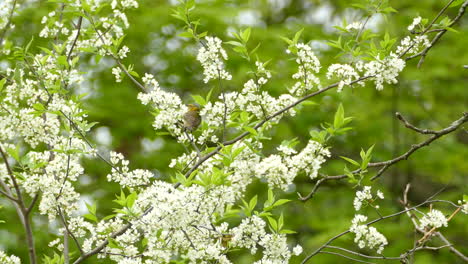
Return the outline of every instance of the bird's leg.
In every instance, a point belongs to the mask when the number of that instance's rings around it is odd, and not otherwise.
[[[196,151],[197,153],[198,158],[201,159],[201,153],[198,147],[195,143],[194,141],[187,131],[188,130],[184,130],[185,133],[187,137],[190,141],[190,142]]]

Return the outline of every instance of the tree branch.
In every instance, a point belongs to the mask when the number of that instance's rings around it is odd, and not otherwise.
[[[410,208],[405,208],[405,210],[400,211],[396,213],[384,216],[371,221],[363,225],[369,226],[373,224],[381,221],[387,219],[403,214],[416,209],[426,204],[435,202],[431,199],[436,196],[439,192],[438,192],[428,198],[423,202],[417,205]],[[301,263],[302,264],[306,263],[309,260],[314,256],[320,253],[321,251],[335,240],[351,232],[349,229],[337,235],[336,235],[330,239],[316,250],[306,257]]]
[[[403,160],[407,160],[412,154],[421,148],[427,146],[439,138],[456,130],[461,126],[468,121],[468,113],[463,113],[462,117],[455,121],[449,126],[441,130],[437,131],[430,130],[417,128],[417,127],[409,123],[400,113],[396,113],[397,118],[403,122],[405,126],[419,133],[424,134],[433,134],[430,138],[418,144],[413,144],[408,151],[401,155],[392,159],[386,161],[373,163],[369,163],[367,167],[369,168],[376,167],[382,167],[375,176],[370,179],[374,180],[381,176],[388,168]],[[317,191],[321,184],[327,181],[332,180],[338,180],[343,179],[349,177],[345,174],[340,175],[332,176],[325,176],[317,181],[310,193],[303,198],[299,193],[299,200],[306,201],[312,198]],[[358,169],[351,172],[351,173],[356,174],[360,173],[363,170]]]
[[[429,46],[419,53],[408,57],[406,58],[407,60],[421,56],[419,57],[421,57],[418,63],[417,67],[420,68],[427,54],[432,48],[440,39],[447,31],[447,29],[442,29],[432,40]],[[460,8],[458,14],[448,26],[449,27],[451,27],[459,21],[464,14],[468,5],[468,1],[465,1]],[[447,6],[443,9],[444,11],[447,7]],[[449,4],[453,2],[452,0]],[[435,21],[431,22],[434,23]],[[440,12],[439,15],[440,17]]]

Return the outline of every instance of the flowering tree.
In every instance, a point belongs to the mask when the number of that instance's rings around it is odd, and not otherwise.
[[[390,85],[398,85],[398,77],[405,69],[406,61],[419,59],[419,68],[432,49],[448,31],[453,31],[468,7],[468,1],[450,1],[432,18],[415,17],[407,29],[407,36],[378,35],[368,29],[370,18],[397,12],[385,1],[368,0],[355,6],[364,14],[362,18],[336,27],[340,37],[327,43],[342,55],[331,65],[322,65],[317,52],[302,36],[303,30],[283,37],[287,54],[295,63],[291,76],[284,76],[293,82],[279,95],[271,95],[267,87],[275,84],[269,66],[275,62],[257,55],[260,46],[250,40],[254,30],[248,28],[232,33],[232,39],[224,40],[208,32],[201,32],[203,17],[195,17],[195,1],[182,1],[172,12],[182,31],[178,36],[189,39],[198,45],[196,59],[201,65],[204,83],[213,83],[213,89],[203,95],[193,95],[191,100],[198,104],[202,121],[198,129],[186,129],[187,102],[177,94],[160,87],[157,74],[137,73],[134,66],[123,63],[130,51],[123,40],[130,26],[126,13],[140,6],[136,0],[88,1],[51,1],[54,10],[42,18],[40,34],[23,46],[8,40],[9,32],[14,30],[14,13],[24,11],[16,0],[7,0],[0,4],[0,41],[2,45],[2,59],[9,63],[0,74],[0,155],[0,192],[2,199],[16,210],[19,221],[15,223],[23,228],[25,242],[17,245],[27,247],[30,263],[84,263],[92,257],[105,258],[115,263],[233,263],[236,250],[254,256],[256,263],[308,262],[321,253],[351,259],[412,261],[417,251],[449,249],[457,258],[467,261],[467,257],[448,240],[439,229],[446,227],[453,218],[468,212],[468,199],[459,194],[459,201],[453,202],[436,198],[437,193],[414,206],[409,200],[410,185],[405,189],[399,210],[385,215],[379,205],[385,197],[375,180],[383,177],[389,168],[463,126],[468,120],[467,112],[440,131],[418,128],[397,112],[395,117],[407,128],[428,137],[387,161],[372,160],[373,146],[360,152],[360,159],[342,157],[346,166],[341,175],[326,175],[319,172],[332,155],[333,139],[349,132],[352,118],[346,116],[342,104],[337,108],[333,120],[323,124],[321,130],[312,130],[308,139],[299,140],[293,137],[281,142],[272,142],[276,149],[270,153],[264,152],[264,145],[284,118],[304,115],[303,107],[313,98],[323,93],[339,93],[349,89],[383,89]],[[166,133],[187,150],[182,155],[171,157],[171,174],[162,177],[147,169],[133,169],[124,155],[115,151],[103,152],[87,136],[96,123],[89,119],[83,97],[78,88],[86,81],[88,67],[110,58],[116,65],[109,71],[118,83],[127,78],[140,90],[138,98],[154,118],[152,125],[156,131]],[[287,239],[300,230],[290,230],[281,209],[293,201],[281,197],[292,189],[298,177],[305,177],[315,185],[307,194],[298,194],[302,202],[311,201],[323,183],[345,179],[356,192],[352,205],[356,213],[339,234],[326,234],[329,239],[318,248],[305,248]],[[112,213],[101,217],[95,204],[86,203],[87,213],[79,210],[85,202],[80,195],[80,179],[87,169],[81,161],[87,157],[99,159],[109,170],[107,180],[120,186]],[[373,224],[406,214],[418,235],[413,247],[404,249],[399,256],[387,256],[384,249],[391,243]],[[53,253],[40,256],[36,251],[43,246],[35,243],[34,217],[46,216],[54,233],[49,240]],[[237,76],[229,70],[226,46],[231,46],[234,57],[242,59],[251,76],[239,89],[227,89],[226,84]],[[351,236],[357,246],[348,249],[331,244],[343,236]],[[0,251],[1,263],[19,263],[28,261]],[[251,195],[248,191],[253,184],[265,184],[264,194]],[[448,8],[458,8],[458,13],[453,18],[445,15]],[[437,206],[449,203],[451,211],[443,213]],[[442,241],[435,245],[429,244],[436,236]]]

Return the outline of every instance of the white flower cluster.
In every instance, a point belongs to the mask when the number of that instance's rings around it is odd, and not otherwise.
[[[233,235],[231,241],[232,246],[245,248],[250,250],[251,255],[257,253],[257,244],[266,234],[265,228],[266,224],[264,220],[258,216],[254,215],[254,216],[247,218],[243,219],[241,223],[236,227],[231,230]]]
[[[350,31],[359,30],[362,28],[363,24],[360,22],[354,22],[350,24],[349,23],[346,27],[346,30]]]
[[[458,203],[461,207],[463,209],[461,209],[463,213],[468,214],[468,201],[465,201],[459,200]]]
[[[408,29],[410,31],[412,31],[416,26],[420,25],[420,24],[422,20],[423,19],[419,16],[415,18],[414,17],[412,24],[408,26],[407,30]]]
[[[292,78],[298,80],[290,89],[290,93],[297,96],[303,96],[306,92],[310,91],[314,87],[320,88],[320,80],[314,74],[318,73],[321,67],[320,62],[312,50],[310,46],[303,43],[299,43],[296,45],[297,51],[297,55],[296,62],[298,65],[298,72],[294,73]]]
[[[405,54],[409,55],[416,54],[423,49],[430,46],[430,43],[427,36],[425,35],[418,35],[413,38],[410,36],[408,36],[401,40],[400,45],[397,47],[396,54]]]
[[[350,85],[352,81],[358,80],[360,77],[358,73],[356,71],[351,65],[347,64],[333,64],[329,66],[329,67],[326,75],[328,79],[330,79],[334,76],[338,77],[340,80],[338,84],[338,92],[341,92],[344,86],[346,85]],[[360,82],[361,85],[364,85],[364,82]]]
[[[255,263],[287,263],[287,260],[291,257],[291,253],[288,248],[285,235],[277,234],[269,234],[265,232],[266,222],[255,214],[254,216],[244,219],[239,226],[235,227],[231,231],[233,235],[231,242],[232,246],[249,249],[251,254],[255,254],[257,251],[259,246],[263,248],[263,258]],[[303,249],[296,247],[293,252],[298,255]]]
[[[303,249],[299,246],[289,250],[285,234],[268,233],[266,229],[267,224],[263,219],[255,215],[244,219],[240,224],[230,227],[229,223],[219,220],[224,218],[226,213],[241,199],[255,172],[255,165],[260,162],[260,155],[249,148],[247,144],[255,149],[262,149],[261,143],[248,139],[244,142],[237,142],[228,148],[232,153],[236,153],[236,157],[227,167],[220,159],[210,159],[205,162],[209,165],[199,167],[199,173],[195,176],[194,181],[201,181],[205,174],[209,175],[218,170],[223,170],[228,177],[222,181],[222,185],[215,184],[204,187],[197,184],[176,188],[171,184],[155,179],[147,188],[142,188],[131,210],[137,217],[132,220],[132,227],[114,240],[119,246],[107,246],[103,251],[113,254],[109,257],[117,263],[143,263],[142,256],[156,263],[169,263],[175,260],[186,260],[192,263],[197,263],[210,261],[228,264],[232,263],[226,254],[231,248],[247,249],[254,254],[261,250],[263,257],[255,263],[287,263],[293,253],[299,255]],[[110,234],[122,227],[125,223],[118,215],[115,219],[100,221],[96,227],[89,228],[88,224],[79,229],[80,221],[73,220],[73,230],[79,230],[79,234],[90,233],[83,245],[83,249],[87,251],[99,244]],[[144,250],[140,249],[140,237],[148,238]],[[113,154],[112,162],[116,162],[123,158]],[[181,158],[178,162],[188,161],[192,155],[186,155],[184,159]],[[100,256],[105,257],[106,253]]]
[[[255,116],[260,120],[280,110],[296,101],[296,98],[285,93],[278,98],[272,96],[267,92],[261,90],[262,86],[266,84],[271,77],[271,73],[267,70],[261,62],[256,62],[258,80],[251,79],[246,82],[241,92],[229,92],[219,96],[219,100],[213,103],[209,102],[202,108],[200,113],[202,117],[203,122],[207,124],[207,129],[203,130],[201,134],[196,141],[201,144],[210,141],[215,143],[219,140],[216,133],[223,124],[225,111],[226,113],[226,121],[230,121],[233,113],[237,111],[244,111]],[[273,122],[278,122],[282,115],[275,118],[265,125],[267,127],[271,126]],[[295,110],[291,109],[284,114],[295,115]]]
[[[115,77],[117,83],[118,83],[122,81],[122,71],[120,67],[115,67],[113,68],[112,69],[112,73]]]
[[[298,255],[302,254],[303,250],[302,246],[300,246],[299,244],[297,245],[293,248],[293,254],[296,256],[300,256]]]
[[[197,59],[201,64],[204,70],[204,82],[206,83],[212,79],[220,79],[229,80],[233,77],[224,69],[224,64],[223,60],[227,60],[227,54],[225,50],[221,46],[222,42],[219,38],[215,37],[210,37],[205,37],[206,43],[200,48],[198,52]]]
[[[354,233],[355,237],[354,242],[358,244],[359,248],[363,248],[367,247],[371,249],[375,248],[378,254],[381,254],[384,248],[388,243],[384,235],[377,231],[377,229],[373,227],[369,227],[368,225],[361,223],[367,221],[367,217],[363,215],[357,214],[352,221],[352,224],[350,228],[350,232]]]
[[[130,26],[125,12],[129,9],[138,7],[138,2],[135,0],[114,0],[110,3],[112,10],[104,17],[102,17],[91,23],[81,23],[81,33],[78,39],[79,31],[70,25],[76,24],[76,20],[71,22],[69,17],[63,17],[58,13],[54,11],[43,17],[41,22],[44,26],[39,35],[41,38],[47,38],[62,39],[66,47],[66,53],[69,53],[73,46],[72,57],[77,56],[80,51],[84,50],[98,53],[103,56],[108,55],[113,55],[124,59],[129,51],[128,47],[124,46],[115,54],[108,48],[113,46],[124,34],[124,30]],[[109,5],[110,1],[94,0],[87,1],[89,9],[93,12]],[[77,11],[82,9],[80,1],[69,3],[69,8],[76,8]]]
[[[175,136],[179,138],[179,140],[184,141],[188,140],[183,133],[182,125],[183,121],[183,114],[187,111],[187,107],[183,104],[181,99],[177,94],[164,91],[160,88],[158,82],[155,80],[153,75],[146,73],[142,79],[146,87],[152,88],[150,92],[144,93],[138,93],[138,99],[145,105],[149,104],[154,107],[155,119],[152,126],[157,130],[165,128]]]
[[[318,170],[321,168],[321,164],[325,162],[325,158],[330,156],[330,151],[319,143],[311,140],[305,148],[300,153],[296,154],[295,150],[282,146],[278,148],[283,154],[283,155],[274,154],[262,160],[256,167],[256,178],[264,179],[268,182],[270,189],[275,187],[287,190],[289,185],[290,185],[298,174],[303,171],[312,179],[316,178],[318,174]]]
[[[9,256],[5,254],[6,253],[0,250],[0,263],[5,264],[21,264],[21,260],[17,257],[13,255]]]
[[[48,15],[43,17],[41,23],[41,24],[46,24],[39,34],[40,37],[45,38],[53,37],[58,36],[58,34],[68,35],[70,33],[70,29],[66,27],[64,23],[61,22],[54,18],[57,15],[55,11],[51,11]]]
[[[64,247],[63,243],[61,243],[61,240],[62,239],[58,238],[54,240],[50,242],[49,242],[48,246],[52,248],[56,248],[59,251],[63,251]]]
[[[8,19],[10,16],[11,11],[15,8],[15,5],[18,5],[17,1],[11,0],[4,0],[0,2],[0,30],[3,30],[6,25],[7,25],[8,21]],[[0,43],[1,44],[3,45],[3,43]]]
[[[117,218],[107,220],[103,220],[98,223],[89,230],[90,234],[83,242],[82,249],[86,252],[92,251],[93,247],[103,242],[107,239],[109,235],[117,231],[122,228],[125,224],[124,220]]]
[[[122,0],[116,1],[118,0],[113,0],[111,4],[112,9],[116,9],[119,5],[120,6],[124,9],[131,8],[138,8],[138,2],[135,0]]]
[[[419,227],[422,229],[429,227],[439,228],[443,226],[447,227],[448,225],[448,221],[444,214],[440,211],[438,210],[432,209],[429,213],[421,218]]]
[[[369,203],[373,201],[375,198],[372,196],[371,191],[371,186],[364,186],[363,190],[362,191],[358,191],[356,192],[356,196],[353,203],[355,210],[358,211],[361,209],[363,202]],[[383,194],[379,189],[376,194],[377,197],[381,199],[384,199],[384,195]],[[376,206],[377,208],[379,207],[377,206]]]
[[[65,130],[61,124],[61,119],[78,123],[83,127],[88,126],[83,113],[78,104],[71,100],[65,100],[59,93],[48,95],[44,88],[56,86],[57,80],[68,80],[71,85],[75,84],[72,79],[63,76],[57,68],[55,59],[50,56],[35,56],[32,67],[41,80],[41,82],[29,79],[23,69],[16,70],[11,69],[7,70],[8,79],[18,81],[8,81],[2,90],[3,102],[0,117],[0,141],[9,142],[28,150],[26,153],[20,153],[24,164],[17,180],[23,189],[32,197],[39,193],[39,213],[47,215],[51,221],[55,219],[57,214],[57,207],[60,206],[64,214],[68,215],[78,208],[79,194],[75,191],[73,184],[83,173],[83,169],[79,162],[82,155],[92,153],[84,141],[77,137],[74,130]],[[4,150],[12,147],[5,144],[0,145]],[[13,78],[15,70],[20,78]],[[40,67],[37,61],[43,61]],[[48,146],[46,150],[41,146]],[[86,133],[85,128],[81,132]]]
[[[400,72],[404,69],[405,65],[405,60],[400,59],[396,54],[392,53],[383,59],[378,58],[374,61],[371,61],[365,64],[361,62],[357,63],[356,67],[360,72],[364,72],[363,76],[373,76],[372,80],[375,82],[376,88],[378,90],[383,90],[383,83],[391,84],[395,84],[399,81],[395,78],[397,78]]]
[[[153,177],[153,173],[147,170],[138,169],[130,171],[128,167],[129,161],[124,159],[123,155],[121,153],[111,152],[110,155],[110,161],[113,166],[111,173],[107,175],[108,181],[113,181],[118,183],[122,186],[127,187],[137,187],[146,185],[150,183],[150,179]]]

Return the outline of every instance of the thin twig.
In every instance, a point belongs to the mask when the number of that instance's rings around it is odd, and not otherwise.
[[[438,131],[434,131],[425,129],[418,128],[411,124],[403,118],[400,113],[397,113],[397,117],[404,122],[406,126],[419,133],[426,134],[433,134],[430,138],[418,144],[413,144],[408,151],[401,155],[392,159],[386,161],[373,163],[369,163],[367,167],[369,168],[376,167],[381,167],[377,174],[370,179],[374,180],[378,178],[390,167],[403,160],[407,160],[413,153],[423,147],[427,146],[437,139],[456,130],[457,129],[466,122],[468,121],[468,113],[463,113],[463,116],[459,119],[455,121],[448,127]],[[310,193],[304,197],[299,194],[299,200],[306,201],[312,198],[317,191],[321,184],[329,180],[337,180],[344,179],[348,177],[345,173],[341,175],[331,176],[325,176],[317,181]],[[361,169],[358,169],[351,172],[353,174],[357,174],[361,172]]]
[[[405,127],[406,127],[415,131],[421,134],[437,134],[437,132],[432,130],[424,129],[422,129],[418,128],[410,123],[398,112],[397,111],[396,116],[397,118],[404,123]]]
[[[411,59],[417,57],[421,57],[418,63],[418,68],[420,68],[427,54],[432,48],[440,39],[447,31],[447,29],[442,29],[432,40],[430,44],[424,50],[417,54],[410,56],[405,59]],[[468,5],[468,1],[465,1],[460,8],[458,13],[457,15],[447,27],[451,27],[457,23],[461,18],[464,14]]]
[[[363,225],[369,226],[380,221],[400,215],[413,210],[426,204],[434,202],[433,200],[430,200],[441,192],[439,191],[432,195],[423,202],[417,205],[410,208],[405,208],[405,210],[400,211],[396,213],[380,217],[365,224]],[[330,244],[335,240],[351,232],[349,229],[337,235],[336,235],[330,239],[325,243],[313,252],[307,256],[306,257],[301,263],[302,264],[306,263],[309,260],[314,256],[320,253],[322,250],[324,248]]]
[[[349,259],[354,261],[363,263],[374,264],[373,262],[370,262],[357,259],[335,252],[327,251],[321,251],[318,253],[324,254],[328,254],[340,256],[344,258]]]
[[[60,216],[60,218],[66,230],[66,233],[71,236],[75,243],[77,247],[81,254],[82,256],[84,253],[84,252],[81,247],[80,244],[77,239],[74,235],[70,230],[68,226],[67,222],[63,213],[60,207],[61,206],[57,206],[57,210]]]
[[[77,26],[76,27],[78,31],[77,32],[76,37],[75,37],[73,42],[71,46],[67,57],[67,61],[69,62],[71,68],[71,66],[70,59],[73,51],[77,42],[78,39],[80,35],[82,23],[83,18],[81,15],[78,20]]]

